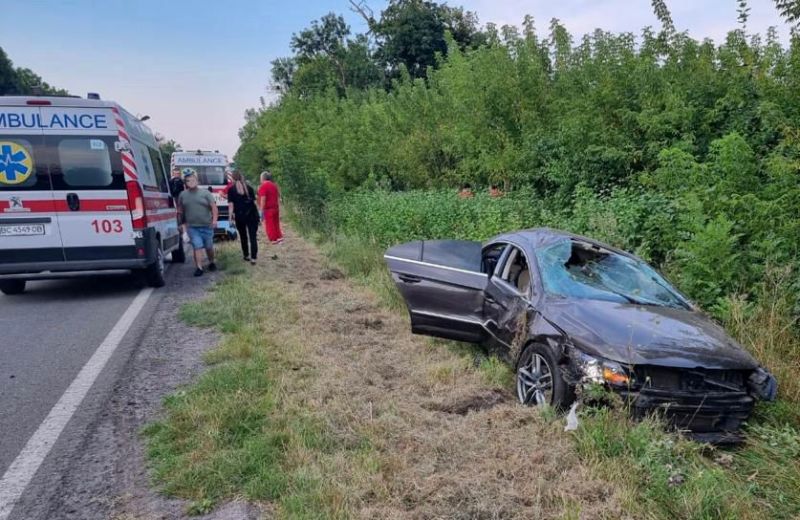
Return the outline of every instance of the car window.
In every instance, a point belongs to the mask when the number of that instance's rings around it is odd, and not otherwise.
[[[662,277],[652,268],[642,261],[583,241],[565,239],[554,244],[536,251],[544,287],[548,293],[568,297],[686,308],[690,308],[688,302]]]
[[[159,152],[153,149],[148,147],[148,149],[153,167],[157,184],[161,192],[168,192],[167,186],[166,175],[164,170],[162,164]]]
[[[523,294],[528,294],[530,287],[530,271],[526,256],[518,247],[511,246],[511,250],[501,273],[500,278]]]
[[[54,189],[59,190],[67,190],[75,188],[92,190],[115,189],[124,188],[124,181],[119,153],[114,150],[115,138],[104,136],[45,136],[45,143],[50,160],[50,172]]]
[[[62,171],[64,183],[72,187],[105,187],[110,186],[113,180],[111,162],[107,145],[103,140],[88,138],[64,138],[57,145],[58,158]]]
[[[490,276],[494,274],[498,264],[506,247],[506,244],[495,244],[484,249],[482,255],[482,263],[481,268],[482,272]]]

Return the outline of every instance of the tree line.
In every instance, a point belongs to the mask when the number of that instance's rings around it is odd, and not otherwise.
[[[276,103],[248,113],[236,162],[248,172],[271,166],[292,202],[317,225],[337,226],[336,215],[356,215],[376,205],[346,194],[449,189],[466,181],[482,187],[494,182],[521,193],[536,213],[524,222],[512,216],[494,226],[552,224],[597,236],[638,252],[667,270],[674,270],[683,287],[706,305],[736,291],[751,291],[775,265],[794,269],[788,285],[799,290],[800,237],[800,39],[795,31],[787,46],[773,27],[763,35],[747,32],[747,4],[737,1],[740,26],[730,31],[724,41],[698,40],[676,29],[665,3],[652,0],[661,26],[617,35],[600,29],[576,39],[558,19],[540,33],[530,16],[518,27],[479,26],[474,14],[418,0],[393,0],[367,35],[347,36],[348,28],[332,14],[293,37],[294,56],[276,63],[273,72],[292,69],[291,76],[277,76],[284,92]],[[414,208],[435,207],[404,196],[386,227],[416,229],[426,218]],[[423,47],[398,45],[409,31],[435,26],[419,22],[421,9],[440,22],[433,34],[442,36],[445,51],[435,50],[437,38],[418,38]],[[405,235],[360,225],[351,228],[400,241]],[[453,222],[435,229],[459,234],[460,224]],[[472,217],[494,219],[496,205]],[[453,19],[468,21],[457,40]],[[341,201],[361,201],[344,209]]]

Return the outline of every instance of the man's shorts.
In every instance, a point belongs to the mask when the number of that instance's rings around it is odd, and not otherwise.
[[[209,227],[199,227],[189,226],[187,231],[193,248],[194,250],[205,249],[213,249],[213,229]]]

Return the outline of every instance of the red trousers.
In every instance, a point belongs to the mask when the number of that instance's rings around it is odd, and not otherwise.
[[[283,238],[283,235],[280,227],[279,208],[275,208],[273,209],[266,209],[264,212],[264,219],[265,231],[270,242],[275,242]]]

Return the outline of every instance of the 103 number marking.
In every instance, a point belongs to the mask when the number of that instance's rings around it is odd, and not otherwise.
[[[114,233],[121,233],[123,230],[122,220],[116,219],[114,220],[93,220],[91,223],[96,233],[103,233],[107,234]]]

